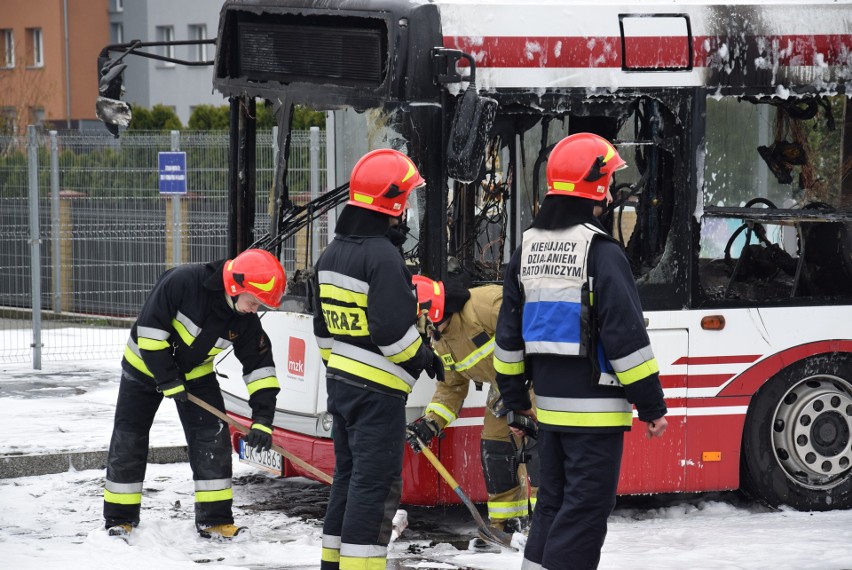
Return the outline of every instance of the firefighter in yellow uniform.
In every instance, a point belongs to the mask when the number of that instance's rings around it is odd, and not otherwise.
[[[467,289],[461,279],[453,278],[439,283],[421,275],[414,275],[421,310],[428,310],[428,317],[435,325],[433,333],[433,348],[444,361],[445,382],[439,383],[424,416],[408,425],[409,432],[415,434],[426,444],[457,418],[472,382],[480,389],[487,383],[489,389],[480,446],[482,469],[488,494],[488,511],[491,528],[501,533],[517,530],[517,523],[527,518],[534,503],[538,484],[538,455],[533,438],[518,438],[512,435],[500,402],[492,359],[497,318],[502,300],[502,285],[489,285]],[[528,473],[532,486],[526,485]],[[484,546],[477,541],[474,546]]]

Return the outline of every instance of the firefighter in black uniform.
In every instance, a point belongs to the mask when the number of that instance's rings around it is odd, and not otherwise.
[[[314,282],[314,332],[327,372],[328,413],[332,414],[336,467],[323,529],[321,569],[384,568],[395,513],[401,497],[406,398],[423,370],[431,377],[443,378],[443,366],[438,356],[424,343],[416,327],[417,301],[411,283],[412,277],[397,249],[387,236],[392,217],[402,216],[410,192],[426,184],[411,159],[396,150],[382,149],[368,153],[355,164],[350,180],[350,197],[337,222],[335,238],[316,263]]]
[[[607,530],[607,518],[615,504],[624,435],[632,426],[632,404],[637,407],[639,420],[645,422],[647,437],[661,437],[667,426],[665,405],[656,362],[645,327],[637,291],[625,253],[596,220],[594,208],[607,198],[614,171],[626,166],[611,143],[592,133],[578,133],[559,141],[550,154],[546,170],[548,191],[541,209],[509,262],[504,283],[503,302],[498,320],[494,358],[498,384],[507,407],[538,420],[541,486],[521,569],[596,569]],[[531,378],[536,396],[536,408],[532,409],[525,380]]]
[[[189,459],[195,485],[195,519],[197,530],[205,538],[231,538],[244,529],[234,525],[232,513],[232,468],[229,429],[213,415],[187,400],[187,391],[224,411],[224,403],[214,372],[214,357],[231,345],[242,366],[252,412],[252,427],[245,441],[258,449],[268,449],[271,444],[272,424],[279,387],[269,340],[256,313],[261,306],[278,307],[286,285],[285,273],[279,261],[266,250],[249,249],[231,260],[179,266],[164,272],[147,298],[132,328],[122,363],[122,373],[108,458],[104,498],[104,514],[106,527],[111,535],[127,535],[139,522],[143,482],[146,469],[150,429],[163,396],[175,400],[188,445]]]

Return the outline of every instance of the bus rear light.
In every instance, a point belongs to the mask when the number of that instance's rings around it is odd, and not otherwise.
[[[709,315],[701,318],[701,328],[704,330],[724,330],[726,322],[724,316],[720,315]]]

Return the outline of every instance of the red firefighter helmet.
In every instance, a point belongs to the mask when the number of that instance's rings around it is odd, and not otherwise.
[[[266,306],[276,308],[280,306],[281,300],[286,287],[286,276],[283,268],[278,260],[268,251],[257,249],[248,249],[241,253],[233,259],[226,262],[223,269],[223,279],[227,295],[236,296],[244,292],[249,293],[255,297]]]
[[[443,283],[439,281],[435,281],[423,275],[413,275],[412,281],[416,288],[419,306],[419,310],[426,310],[428,318],[434,323],[439,323],[443,318],[444,314],[445,296],[445,292]]]
[[[563,195],[590,199],[598,201],[606,198],[614,172],[627,166],[613,145],[605,139],[592,133],[578,133],[564,138],[554,147],[549,156],[546,170],[547,184],[547,195]]]
[[[348,204],[397,217],[403,213],[405,204],[410,193],[414,188],[424,185],[425,181],[410,158],[398,151],[390,149],[378,149],[365,154],[354,166],[350,179],[350,191]]]

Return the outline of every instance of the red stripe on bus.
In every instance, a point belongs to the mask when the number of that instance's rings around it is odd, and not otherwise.
[[[683,388],[687,386],[687,375],[676,375],[660,374],[659,377],[661,384],[664,389]]]
[[[581,37],[529,36],[445,36],[444,47],[461,50],[474,55],[477,67],[490,68],[622,68],[622,45],[620,36]],[[782,35],[748,36],[749,57],[760,57],[763,53],[767,58],[767,65],[798,66],[846,65],[852,46],[852,35],[847,34],[819,35]],[[628,56],[627,65],[634,68],[678,68],[687,66],[686,36],[658,36],[654,37],[626,37]],[[727,54],[732,46],[741,45],[738,37],[732,41],[723,36],[697,36],[693,38],[694,67],[707,67],[723,46]],[[716,65],[728,65],[729,61],[723,60]],[[458,65],[466,65],[463,59]]]
[[[767,357],[743,372],[719,393],[717,397],[744,395],[750,396],[755,392],[770,378],[783,369],[805,358],[819,354],[834,353],[852,353],[852,340],[824,340],[792,347]]]
[[[723,386],[726,382],[732,378],[735,374],[703,374],[695,375],[689,374],[688,387],[691,388],[715,388]]]
[[[700,398],[687,398],[686,406],[689,408],[712,408],[736,406],[746,406],[750,403],[751,397],[747,396],[729,397],[722,398],[718,397]]]
[[[736,364],[737,363],[752,363],[758,359],[763,355],[727,355],[725,356],[681,357],[671,364],[674,365],[690,365],[694,366],[699,365]]]

